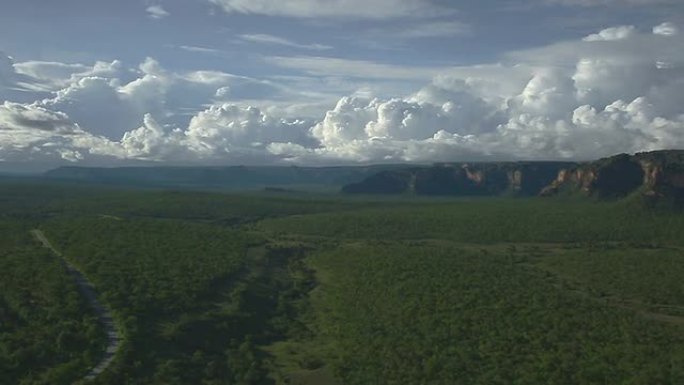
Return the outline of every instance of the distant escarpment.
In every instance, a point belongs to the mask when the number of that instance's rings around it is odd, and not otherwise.
[[[567,194],[571,194],[597,197],[601,199],[622,198],[637,193],[648,200],[669,200],[680,205],[684,200],[684,150],[670,150],[641,153],[631,155],[623,154],[561,170],[555,180],[540,192],[540,196],[551,196]]]
[[[593,197],[599,199],[616,199],[637,195],[647,201],[670,201],[681,206],[684,202],[684,149],[643,153],[632,155],[622,154],[592,162],[514,162],[437,164],[430,167],[419,167],[385,170],[368,177],[362,181],[344,186],[341,191],[352,194],[400,194],[438,196],[557,196],[561,195]]]
[[[395,170],[385,170],[369,177],[362,181],[344,186],[341,191],[352,194],[406,194],[436,196],[489,196],[504,195],[533,196],[538,194],[540,190],[554,181],[561,170],[574,167],[576,163],[562,162],[501,162],[497,163],[449,163],[439,164],[429,167],[417,167]]]

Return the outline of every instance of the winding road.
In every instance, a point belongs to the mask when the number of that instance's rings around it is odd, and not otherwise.
[[[110,310],[104,306],[98,301],[96,292],[93,286],[84,275],[84,274],[68,261],[64,257],[61,252],[55,249],[41,230],[35,229],[30,232],[44,247],[49,249],[54,255],[58,257],[69,273],[74,279],[80,291],[96,314],[100,323],[105,329],[107,336],[107,346],[103,357],[100,362],[85,375],[83,379],[89,381],[94,379],[106,369],[113,361],[117,352],[121,345],[122,338],[114,322]]]

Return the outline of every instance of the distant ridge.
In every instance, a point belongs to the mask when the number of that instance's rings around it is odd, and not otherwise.
[[[259,189],[263,191],[300,191],[305,186],[341,191],[348,194],[375,194],[437,196],[571,196],[616,199],[636,195],[649,201],[670,201],[684,207],[684,150],[665,150],[633,154],[621,154],[591,162],[482,162],[440,163],[429,166],[399,165],[343,166],[337,167],[255,166],[205,167],[127,167],[115,168],[61,167],[47,172],[42,176],[55,180],[112,185],[173,188],[210,189]]]
[[[343,192],[351,194],[392,194],[470,196],[538,196],[576,195],[604,199],[617,199],[640,193],[641,197],[651,200],[669,200],[679,205],[684,201],[684,150],[663,150],[632,155],[622,154],[590,162],[504,162],[482,163],[445,163],[427,167],[418,167],[381,171],[357,183],[350,183],[342,188]]]
[[[308,167],[286,166],[282,167],[256,166],[202,167],[131,167],[109,168],[83,167],[62,167],[45,172],[42,176],[56,180],[113,185],[174,188],[249,189],[276,186],[300,186],[304,185],[333,187],[337,189],[346,184],[359,181],[378,172],[403,167],[394,165],[374,165],[372,166],[338,167]]]
[[[578,163],[566,162],[491,162],[489,163],[442,163],[429,167],[416,167],[397,170],[384,170],[358,183],[349,184],[343,187],[342,192],[353,194],[401,194],[424,195],[463,196],[496,196],[501,195],[524,196],[534,196],[555,179],[561,170],[575,167]]]
[[[684,203],[684,150],[669,150],[639,153],[634,155],[622,154],[562,170],[552,182],[540,192],[540,196],[551,196],[567,194],[586,196],[591,196],[602,199],[615,199],[637,194],[641,197],[651,201],[670,201],[680,206]]]

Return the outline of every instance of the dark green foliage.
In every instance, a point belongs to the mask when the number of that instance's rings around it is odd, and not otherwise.
[[[643,245],[637,248],[614,245],[598,245],[580,248],[573,248],[544,258],[540,263],[547,269],[563,276],[579,285],[586,287],[595,295],[612,297],[636,301],[655,310],[684,315],[684,248],[661,248],[656,245]]]
[[[389,208],[368,209],[265,220],[258,227],[280,234],[291,233],[352,239],[415,239],[438,238],[462,242],[484,243],[511,242],[595,242],[617,241],[651,243],[656,242],[682,244],[684,239],[681,234],[684,227],[684,216],[679,213],[658,213],[620,203],[598,203],[564,200],[523,200],[481,199],[446,203],[418,204]]]
[[[559,280],[525,263],[525,258],[515,258],[510,254],[469,251],[444,244],[383,244],[353,245],[317,254],[311,261],[323,277],[322,292],[313,299],[318,316],[319,338],[330,340],[328,358],[345,384],[676,384],[684,382],[684,337],[679,329],[645,319],[631,311],[606,305],[591,298],[559,287]]]
[[[254,193],[235,193],[231,194],[211,192],[140,190],[128,190],[88,185],[74,185],[62,183],[31,182],[21,183],[11,180],[5,183],[0,177],[0,218],[33,220],[37,223],[42,220],[57,216],[97,216],[171,218],[209,222],[220,225],[239,225],[265,218],[330,211],[340,211],[364,207],[386,206],[382,202],[342,199],[329,195],[291,194],[286,196],[282,194]]]
[[[97,380],[103,384],[168,384],[213,383],[254,384],[269,383],[266,356],[258,347],[286,337],[297,328],[291,321],[297,301],[312,288],[296,277],[304,267],[295,265],[301,253],[298,249],[267,248],[261,239],[227,228],[185,221],[150,219],[115,220],[104,218],[85,219],[55,220],[44,224],[45,232],[62,251],[89,276],[100,292],[103,300],[111,306],[126,336],[126,343],[112,369]]]
[[[43,384],[47,385],[70,384],[85,374],[86,370],[98,360],[105,341],[103,333],[92,311],[81,297],[73,281],[57,258],[41,247],[30,236],[27,228],[16,223],[0,223],[0,321],[0,384],[14,385],[19,384]]]
[[[206,298],[214,298],[214,292],[220,285],[229,285],[244,266],[248,239],[232,231],[186,222],[143,220],[109,220],[98,218],[51,222],[45,225],[45,231],[59,249],[87,274],[98,289],[104,302],[111,306],[125,333],[126,343],[120,358],[101,383],[183,383],[196,377],[190,357],[197,351],[207,350],[206,361],[219,360],[224,370],[228,370],[223,352],[230,341],[225,333],[236,336],[231,327],[237,321],[225,320],[223,325],[213,322],[212,302]],[[223,338],[211,337],[222,332]],[[205,358],[198,364],[205,365]]]
[[[59,263],[29,238],[29,229],[40,228],[60,251],[92,280],[102,302],[111,307],[125,340],[112,366],[93,382],[97,384],[456,384],[679,384],[684,381],[682,255],[684,219],[681,213],[646,210],[635,202],[599,203],[574,200],[486,199],[345,198],[295,194],[223,194],[192,192],[130,191],[82,186],[13,183],[0,191],[0,373],[7,384],[72,384],[98,360],[103,344],[101,331]]]

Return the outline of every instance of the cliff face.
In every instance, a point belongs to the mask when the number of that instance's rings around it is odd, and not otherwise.
[[[459,196],[496,196],[500,195],[535,196],[577,195],[594,197],[600,199],[619,199],[640,191],[645,198],[659,201],[668,200],[684,206],[684,150],[671,151],[661,151],[629,155],[623,154],[586,163],[554,162],[516,162],[440,164],[435,166],[388,170],[373,175],[360,182],[347,185],[343,188],[343,192],[357,194],[401,194]]]
[[[640,153],[632,156],[623,154],[561,170],[555,180],[548,186],[541,191],[540,196],[552,196],[563,193],[577,193],[602,199],[619,198],[625,197],[636,192],[641,192],[644,197],[672,199],[677,202],[684,202],[684,151],[659,151],[647,153]]]
[[[545,196],[555,195],[564,190],[572,192],[580,192],[587,195],[594,195],[600,198],[618,198],[628,195],[640,187],[644,180],[645,172],[637,159],[626,154],[622,154],[617,156],[600,160],[595,162],[560,171],[555,181],[541,191],[540,195]]]
[[[435,196],[482,196],[513,195],[534,196],[554,179],[560,170],[575,165],[567,162],[509,162],[507,163],[470,163],[442,164],[431,167],[412,168],[403,170],[393,170],[382,172],[367,178],[361,182],[348,185],[343,188],[343,192],[358,194],[409,194]]]

